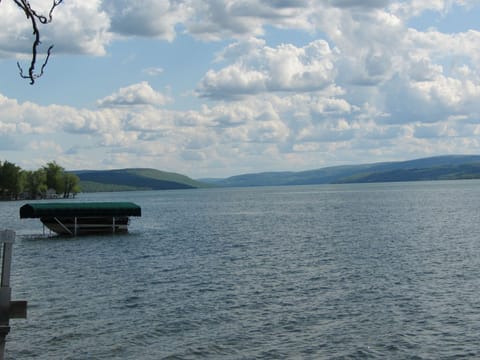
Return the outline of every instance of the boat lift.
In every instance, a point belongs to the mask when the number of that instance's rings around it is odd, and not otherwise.
[[[45,233],[45,227],[54,232],[60,235],[72,236],[93,234],[122,233],[128,232],[129,216],[141,216],[141,207],[131,202],[53,202],[45,203],[35,202],[23,205],[20,209],[20,218],[39,218],[44,226],[44,235]]]

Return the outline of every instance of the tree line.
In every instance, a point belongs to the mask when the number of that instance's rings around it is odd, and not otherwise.
[[[74,174],[66,172],[64,168],[59,165],[54,161],[48,163],[37,170],[24,170],[15,164],[8,161],[0,162],[0,200],[37,199],[60,197],[66,198],[73,197],[80,191],[80,179]]]

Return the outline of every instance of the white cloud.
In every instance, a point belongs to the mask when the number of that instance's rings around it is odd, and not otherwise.
[[[292,92],[315,91],[326,87],[332,83],[335,75],[334,60],[336,56],[335,52],[331,50],[327,42],[323,40],[315,41],[301,48],[290,45],[281,45],[275,48],[264,46],[262,42],[255,40],[245,43],[237,43],[238,47],[243,50],[237,51],[234,45],[230,45],[222,55],[222,58],[231,58],[232,54],[241,53],[233,63],[217,71],[209,70],[199,85],[199,92],[201,96],[217,99],[270,92],[285,91]],[[249,52],[244,52],[247,48]]]
[[[183,23],[192,11],[188,1],[148,0],[139,1],[119,0],[104,0],[101,8],[108,13],[111,19],[111,31],[122,36],[134,36],[153,37],[172,41],[175,37],[176,33],[175,26],[180,23]]]
[[[94,55],[106,55],[105,46],[111,41],[111,34],[108,30],[110,20],[106,13],[100,10],[101,0],[84,1],[78,0],[71,0],[60,5],[53,11],[53,19],[51,23],[43,25],[39,23],[42,45],[39,52],[45,51],[49,45],[55,45],[55,52]],[[0,21],[8,31],[0,33],[0,55],[11,58],[17,54],[30,54],[34,38],[33,38],[30,20],[26,18],[22,10],[12,1],[1,1],[0,6]],[[31,5],[38,14],[48,15],[52,1],[40,0]]]
[[[473,29],[464,32],[447,33],[431,28],[426,30],[410,28],[409,20],[428,11],[446,15],[455,8],[473,6],[475,1],[444,0],[370,1],[336,0],[323,1],[303,0],[228,0],[128,1],[124,0],[88,1],[71,0],[63,3],[54,14],[54,22],[42,28],[45,44],[55,43],[57,52],[77,54],[104,55],[112,41],[138,37],[175,41],[179,31],[204,41],[223,40],[224,49],[211,57],[210,67],[200,63],[203,73],[195,75],[197,99],[179,98],[173,111],[164,107],[174,100],[154,88],[171,79],[167,62],[142,63],[143,76],[163,75],[146,82],[136,77],[132,84],[98,100],[96,110],[57,105],[44,106],[31,102],[21,102],[0,95],[0,142],[2,147],[20,152],[20,145],[40,134],[43,138],[29,142],[49,160],[54,153],[68,164],[88,165],[92,154],[84,145],[89,144],[101,160],[96,166],[148,166],[179,171],[206,171],[241,171],[303,169],[347,161],[384,160],[454,152],[478,152],[480,127],[480,31]],[[0,34],[0,56],[16,56],[20,53],[28,54],[31,44],[31,30],[23,14],[9,2],[0,2],[0,20],[9,31]],[[268,36],[272,28],[283,29],[275,34],[292,29],[309,31],[308,35],[297,43],[273,39]],[[186,107],[178,106],[184,100]]]
[[[29,146],[30,148],[36,152],[39,152],[47,150],[53,150],[54,153],[61,154],[63,151],[61,146],[57,143],[54,141],[33,141]]]
[[[343,99],[331,98],[328,93],[319,92],[314,95],[281,94],[247,98],[231,103],[226,102],[204,107],[197,111],[168,111],[159,107],[144,107],[128,106],[90,110],[61,106],[42,106],[25,103],[21,104],[2,98],[2,103],[11,103],[10,111],[23,120],[19,124],[43,134],[43,140],[35,140],[30,143],[36,148],[37,157],[35,163],[57,159],[70,168],[148,166],[182,172],[192,175],[200,175],[199,166],[206,172],[202,175],[232,175],[232,170],[236,173],[263,170],[297,170],[319,167],[325,162],[337,162],[343,158],[352,162],[374,156],[378,159],[412,156],[427,151],[453,151],[463,149],[466,143],[473,144],[470,140],[473,132],[478,130],[478,124],[466,121],[465,117],[454,117],[428,125],[417,121],[407,125],[381,123],[382,113],[371,106],[360,108],[350,105]],[[18,123],[1,118],[0,129],[6,146],[19,148]],[[34,105],[38,107],[34,112],[43,116],[32,116]],[[27,164],[30,160],[24,159],[19,165]],[[91,162],[92,155],[98,162]]]
[[[106,55],[106,47],[110,42],[112,38],[112,34],[109,30],[111,20],[106,13],[100,10],[101,0],[79,1],[80,0],[70,1],[63,3],[55,9],[54,16],[54,20],[48,26],[44,27],[45,31],[42,34],[42,41],[55,44],[55,51],[64,53],[96,55]]]
[[[397,1],[393,2],[390,6],[390,10],[405,18],[409,18],[418,16],[427,11],[431,11],[436,12],[441,14],[445,14],[454,6],[461,6],[468,7],[475,4],[478,4],[477,0],[411,0],[409,1]]]
[[[149,105],[158,106],[166,104],[171,100],[166,96],[154,90],[146,81],[140,83],[131,85],[120,89],[115,93],[102,99],[97,102],[98,106],[103,107],[125,106],[140,105]]]
[[[361,2],[354,0],[328,0],[329,4],[335,7],[344,8],[359,8],[367,10],[369,10],[372,8],[379,8],[384,7],[388,5],[390,1],[388,0],[365,0]]]
[[[151,67],[144,69],[141,71],[149,76],[157,76],[161,75],[164,71],[164,69],[159,67]]]

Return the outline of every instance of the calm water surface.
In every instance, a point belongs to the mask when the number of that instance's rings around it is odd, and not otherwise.
[[[12,277],[13,300],[28,300],[28,320],[11,320],[12,329],[7,341],[7,358],[12,359],[404,359],[480,358],[480,221],[479,217],[480,181],[442,182],[200,190],[90,194],[81,195],[76,201],[133,201],[142,206],[143,218],[133,218],[129,235],[68,238],[43,238],[40,220],[19,220],[18,209],[24,202],[0,203],[0,227],[17,230]]]

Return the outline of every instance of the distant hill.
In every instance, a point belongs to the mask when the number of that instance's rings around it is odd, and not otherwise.
[[[186,189],[211,187],[211,185],[194,180],[184,175],[145,168],[133,168],[129,169],[105,170],[87,170],[71,171],[80,178],[80,185],[83,192],[121,191],[136,190],[157,190]]]
[[[204,181],[220,186],[233,187],[258,186],[298,185],[344,183],[383,182],[406,181],[435,180],[480,179],[480,155],[451,155],[449,156],[441,156],[397,162],[387,162],[357,165],[328,167],[315,170],[296,172],[269,172],[239,175],[223,179],[205,179]]]
[[[404,161],[328,167],[312,170],[297,172],[268,172],[238,175],[222,179],[208,179],[194,180],[184,175],[152,169],[142,168],[119,169],[113,170],[85,170],[71,171],[80,178],[80,185],[83,192],[124,191],[133,190],[161,190],[202,188],[216,186],[231,187],[298,185],[345,183],[383,182],[406,181],[439,180],[472,179],[480,179],[480,155],[453,155],[426,158]]]

